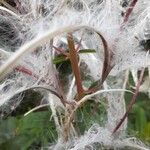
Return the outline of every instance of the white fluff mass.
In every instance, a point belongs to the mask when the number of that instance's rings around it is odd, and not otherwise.
[[[95,49],[97,53],[79,54],[80,59],[80,63],[85,63],[88,69],[88,73],[95,81],[100,78],[102,71],[102,66],[104,59],[104,49],[102,41],[95,31],[97,31],[104,37],[107,42],[108,46],[113,52],[113,57],[112,62],[114,66],[110,73],[112,75],[119,75],[120,81],[121,84],[116,87],[112,87],[108,82],[108,88],[122,88],[123,83],[122,78],[125,76],[118,74],[127,69],[139,69],[150,65],[150,60],[148,59],[145,63],[146,53],[140,43],[140,41],[150,39],[150,4],[149,0],[139,0],[132,13],[127,23],[121,28],[123,21],[122,11],[124,11],[128,8],[122,8],[121,4],[121,0],[20,0],[18,11],[9,10],[1,6],[0,9],[0,33],[1,31],[1,27],[4,34],[0,35],[0,85],[0,106],[7,105],[9,106],[9,101],[13,98],[14,101],[18,102],[18,96],[14,99],[13,97],[29,89],[35,89],[42,93],[46,91],[45,97],[50,104],[52,98],[56,104],[51,106],[54,114],[57,109],[57,105],[62,106],[59,101],[55,101],[55,96],[47,96],[53,91],[60,93],[61,97],[62,90],[59,85],[58,74],[55,66],[52,61],[56,53],[53,48],[51,42],[56,46],[66,43],[65,38],[68,32],[72,32],[75,38],[79,41],[82,36],[81,47],[83,49]],[[120,148],[125,147],[129,147],[146,150],[147,148],[142,144],[126,137],[125,133],[121,131],[126,129],[126,123],[120,129],[119,135],[113,136],[111,135],[112,129],[124,113],[124,101],[119,99],[117,104],[115,100],[121,95],[117,93],[117,97],[112,94],[108,95],[109,102],[109,106],[107,111],[108,119],[105,126],[101,127],[98,125],[93,125],[85,134],[78,138],[76,137],[66,143],[61,142],[62,135],[59,137],[58,142],[51,146],[50,149],[63,149],[80,150],[88,148],[94,149],[94,143],[98,143],[102,146]],[[70,87],[64,95],[67,96],[68,92],[74,96],[75,90],[72,77],[69,81]],[[32,75],[20,72],[16,69],[18,67],[23,67],[31,71]],[[123,109],[113,109],[115,105],[118,108],[123,108]],[[57,118],[55,118],[55,123],[57,122]],[[6,26],[7,23],[10,26]],[[67,99],[68,102],[71,99]]]

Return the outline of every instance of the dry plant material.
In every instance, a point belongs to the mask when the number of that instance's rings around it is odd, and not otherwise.
[[[90,132],[91,140],[88,141],[87,135],[85,134],[85,140],[81,140],[80,143],[85,142],[78,147],[78,143],[72,144],[78,140],[75,137],[76,134],[72,134],[70,140],[70,134],[72,131],[72,124],[74,117],[75,111],[82,105],[92,97],[105,92],[112,92],[127,91],[123,89],[112,89],[102,90],[101,87],[106,80],[111,71],[115,70],[116,74],[124,69],[121,68],[127,65],[127,68],[132,67],[128,64],[132,63],[134,68],[135,63],[132,56],[134,56],[139,52],[135,50],[138,46],[134,39],[134,32],[136,19],[130,27],[128,27],[128,20],[138,0],[131,0],[130,4],[125,13],[124,18],[122,18],[121,14],[119,1],[113,0],[98,1],[94,0],[83,1],[81,0],[77,1],[73,0],[69,1],[65,0],[58,4],[59,0],[46,1],[33,1],[29,0],[29,7],[26,0],[21,1],[17,1],[16,9],[20,12],[20,20],[16,14],[5,9],[11,16],[14,20],[13,21],[19,22],[24,25],[20,32],[25,34],[25,39],[23,39],[23,45],[11,55],[2,60],[0,71],[0,78],[2,82],[1,89],[1,97],[0,105],[4,104],[14,95],[29,89],[39,89],[40,92],[46,91],[45,97],[48,102],[47,104],[38,107],[32,110],[33,111],[41,107],[44,107],[50,104],[57,130],[59,137],[57,144],[62,148],[82,149],[83,145],[92,145],[94,142],[102,144],[107,147],[120,146],[119,135],[115,140],[113,135],[112,137],[111,131],[106,124],[102,127],[96,127],[94,132]],[[79,47],[90,48],[93,46],[96,50],[100,50],[97,47],[103,47],[104,51],[104,56],[102,60],[94,55],[89,56],[94,59],[92,59],[91,63],[95,61],[102,64],[100,68],[102,71],[98,84],[92,89],[84,90],[82,83],[78,58],[80,54],[78,56]],[[61,91],[61,85],[54,69],[54,65],[51,60],[53,59],[53,50],[54,50],[63,55],[70,60],[71,64],[72,72],[75,77],[75,81],[77,92],[72,88],[71,102],[65,98],[65,93]],[[113,133],[117,132],[128,115],[132,107],[136,100],[136,97],[138,93],[144,71],[143,68],[137,87],[125,114],[121,120],[114,129]],[[97,33],[102,41],[102,46],[95,42],[95,37],[91,34],[84,38],[80,36],[78,30],[81,30],[86,28],[85,35],[88,30]],[[57,116],[58,109],[54,106],[59,104],[58,103],[54,104],[56,99],[59,99],[61,104],[63,104],[62,108],[65,114],[64,121],[58,121],[63,119]],[[62,49],[52,44],[60,45],[61,42],[67,44],[70,52],[66,52]],[[131,58],[132,61],[126,62],[121,61],[124,57],[123,51],[131,48],[131,53],[126,53],[127,61]],[[116,118],[112,115],[108,116],[108,123],[115,124]],[[32,52],[39,48],[40,46],[40,51],[38,55],[32,55]],[[17,72],[15,77],[13,79],[9,78],[9,74],[16,72]],[[75,42],[74,37],[80,40],[76,49],[75,47]],[[6,82],[10,83],[8,91],[3,92],[7,85]],[[125,141],[125,140],[120,141],[127,145],[132,144]],[[118,107],[113,113],[120,112]],[[77,95],[75,103],[73,100],[75,95]],[[118,65],[118,70],[113,69]],[[67,39],[63,37],[67,33]],[[141,60],[137,56],[135,60]],[[59,130],[62,126],[62,133]],[[113,100],[113,105],[117,104]],[[49,95],[55,95],[55,98],[51,96]],[[85,65],[88,60],[84,61]],[[70,144],[68,148],[66,144]],[[94,72],[97,69],[93,68]],[[141,67],[139,64],[137,68]],[[49,42],[53,40],[51,44]],[[90,74],[91,70],[89,69]]]

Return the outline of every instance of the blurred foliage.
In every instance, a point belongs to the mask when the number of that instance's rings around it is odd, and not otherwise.
[[[128,134],[132,136],[134,136],[138,138],[144,142],[145,143],[149,143],[150,145],[150,99],[147,94],[139,92],[137,97],[136,102],[133,106],[133,107],[129,115],[128,120]],[[127,89],[133,90],[132,87],[134,85],[133,79],[130,73]],[[125,96],[125,97],[127,104],[128,104],[131,99],[132,95],[130,93],[126,93]],[[145,78],[148,74],[147,69],[145,72]]]
[[[82,106],[77,110],[74,121],[74,125],[78,131],[79,133],[79,135],[84,133],[86,131],[95,123],[102,125],[107,121],[106,114],[105,104],[104,104],[97,102],[92,101],[94,100],[90,100],[88,101],[83,105],[85,106]]]
[[[39,147],[48,145],[49,142],[53,142],[57,137],[56,131],[55,128],[53,121],[50,121],[50,111],[40,111],[42,112],[37,112],[27,115],[29,116],[23,117],[25,116],[13,117],[9,117],[5,120],[1,120],[0,123],[0,149],[3,150],[19,150],[34,149],[38,149],[35,147]]]

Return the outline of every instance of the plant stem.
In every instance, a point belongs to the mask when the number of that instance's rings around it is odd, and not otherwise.
[[[136,87],[135,92],[132,97],[127,109],[126,113],[124,115],[121,119],[120,121],[114,129],[112,133],[114,134],[120,127],[127,117],[132,108],[132,107],[134,104],[136,100],[136,98],[138,94],[141,83],[144,75],[145,68],[143,68],[141,72],[140,77],[139,79]]]
[[[78,100],[83,96],[84,92],[82,85],[81,75],[80,74],[80,70],[78,65],[78,61],[77,52],[75,49],[75,47],[72,34],[68,34],[67,37],[68,44],[69,50],[69,56],[71,64],[72,70],[74,74],[77,88],[78,98],[77,98]]]
[[[134,104],[136,100],[137,94],[138,96],[139,88],[140,87],[144,74],[145,68],[143,68],[141,72],[140,77],[138,81],[138,83],[136,87],[135,93],[133,95],[128,107],[126,112],[120,121],[114,129],[112,133],[113,134],[118,130],[123,123],[127,117],[132,108],[132,107]],[[121,32],[124,26],[128,21],[129,17],[131,14],[138,0],[132,0],[129,5],[128,8],[125,13],[123,22],[120,28]]]
[[[126,12],[125,13],[124,17],[123,24],[127,22],[131,13],[132,13],[133,9],[135,6],[138,0],[132,0],[131,3],[130,3],[128,8]]]

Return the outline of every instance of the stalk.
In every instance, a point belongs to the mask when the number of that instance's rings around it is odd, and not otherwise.
[[[144,74],[145,68],[143,68],[141,72],[139,80],[136,87],[135,93],[133,95],[128,107],[126,112],[123,117],[122,117],[120,121],[114,129],[112,133],[114,134],[120,127],[123,123],[127,117],[132,108],[133,105],[135,104],[137,95],[138,95],[140,86],[141,85]]]
[[[77,52],[75,48],[75,47],[72,34],[68,34],[67,38],[69,50],[69,56],[72,68],[72,70],[74,74],[77,87],[78,98],[77,96],[78,101],[82,96],[83,96],[84,92],[82,85],[81,75],[80,74],[80,70],[78,65],[78,61]]]

